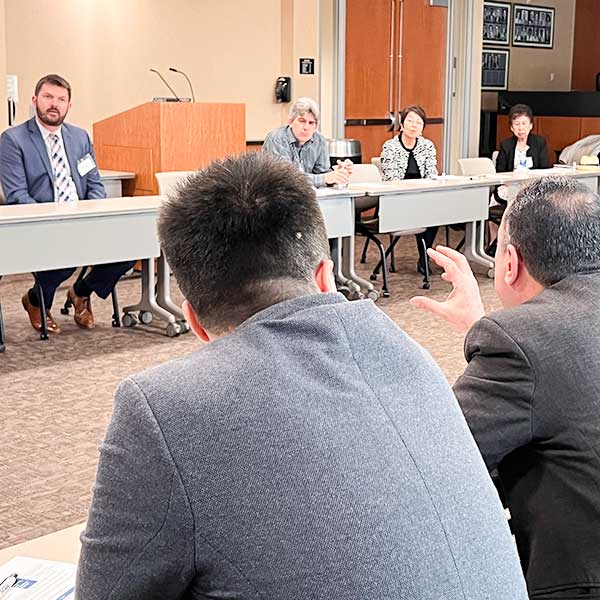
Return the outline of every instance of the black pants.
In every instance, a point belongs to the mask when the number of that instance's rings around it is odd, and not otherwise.
[[[419,254],[419,264],[424,267],[425,261],[425,252],[423,248],[423,244],[421,240],[424,240],[427,248],[431,248],[432,247],[437,235],[439,227],[435,226],[436,227],[428,227],[425,232],[415,235]]]
[[[126,261],[93,266],[84,279],[87,286],[91,289],[100,297],[104,299],[109,295],[119,279],[123,274],[133,267],[136,261]],[[60,284],[66,280],[73,274],[77,267],[70,267],[68,268],[36,272],[35,276],[42,288],[46,311],[51,308],[56,290]]]

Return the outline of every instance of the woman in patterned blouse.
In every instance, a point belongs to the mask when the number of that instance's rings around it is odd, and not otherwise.
[[[421,106],[407,106],[400,113],[401,130],[400,134],[384,143],[381,155],[381,164],[384,181],[426,178],[433,178],[437,176],[437,169],[436,150],[434,144],[428,139],[422,137],[423,130],[426,124],[426,114]],[[438,231],[438,227],[429,227],[424,233],[416,235],[419,258],[417,269],[420,273],[425,274],[425,255],[421,239],[423,239],[427,248],[432,246]]]

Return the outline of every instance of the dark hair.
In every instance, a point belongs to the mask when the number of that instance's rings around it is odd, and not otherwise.
[[[323,217],[313,189],[305,176],[291,163],[265,153],[253,152],[213,163],[204,170],[194,174],[171,195],[162,207],[158,227],[160,241],[182,292],[199,316],[206,328],[215,333],[226,332],[261,310],[280,301],[318,291],[313,282],[315,268],[330,255]]]
[[[600,268],[600,196],[575,179],[567,177],[550,176],[537,179],[525,186],[505,211],[505,244],[511,243],[517,248],[531,276],[545,287],[550,286],[568,275]]]
[[[426,113],[422,107],[417,105],[406,106],[401,112],[400,115],[400,123],[403,124],[405,119],[410,112],[413,112],[419,116],[423,121],[425,127],[427,123]]]
[[[532,124],[533,122],[533,112],[530,106],[523,104],[517,104],[512,106],[510,110],[508,116],[510,125],[516,119],[522,116],[527,116]]]
[[[71,87],[69,83],[62,77],[56,74],[48,74],[41,78],[36,84],[35,89],[34,95],[37,96],[41,89],[44,84],[49,84],[61,87],[67,90],[69,101],[71,98]]]

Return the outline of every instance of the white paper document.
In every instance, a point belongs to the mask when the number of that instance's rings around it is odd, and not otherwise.
[[[16,557],[0,567],[0,583],[15,573],[17,577],[16,583],[1,595],[1,600],[73,600],[75,582],[76,568],[74,564],[22,557]]]

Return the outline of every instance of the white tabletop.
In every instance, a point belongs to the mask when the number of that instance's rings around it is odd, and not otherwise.
[[[370,183],[360,183],[350,184],[348,188],[351,193],[355,194],[361,192],[365,195],[374,196],[378,196],[404,194],[412,194],[416,192],[441,191],[468,188],[487,187],[500,183],[499,179],[495,183],[492,178],[476,176],[472,177],[454,176],[439,177],[435,179],[417,179],[399,180]]]
[[[86,200],[75,202],[60,203],[50,202],[30,204],[0,205],[0,224],[10,224],[14,223],[87,217],[113,215],[124,213],[133,213],[156,212],[164,198],[160,196],[137,196],[135,197],[110,198],[95,200]]]
[[[105,169],[99,169],[100,178],[103,180],[110,179],[117,179],[121,180],[126,179],[135,179],[136,174],[132,172],[122,171],[109,170]]]

